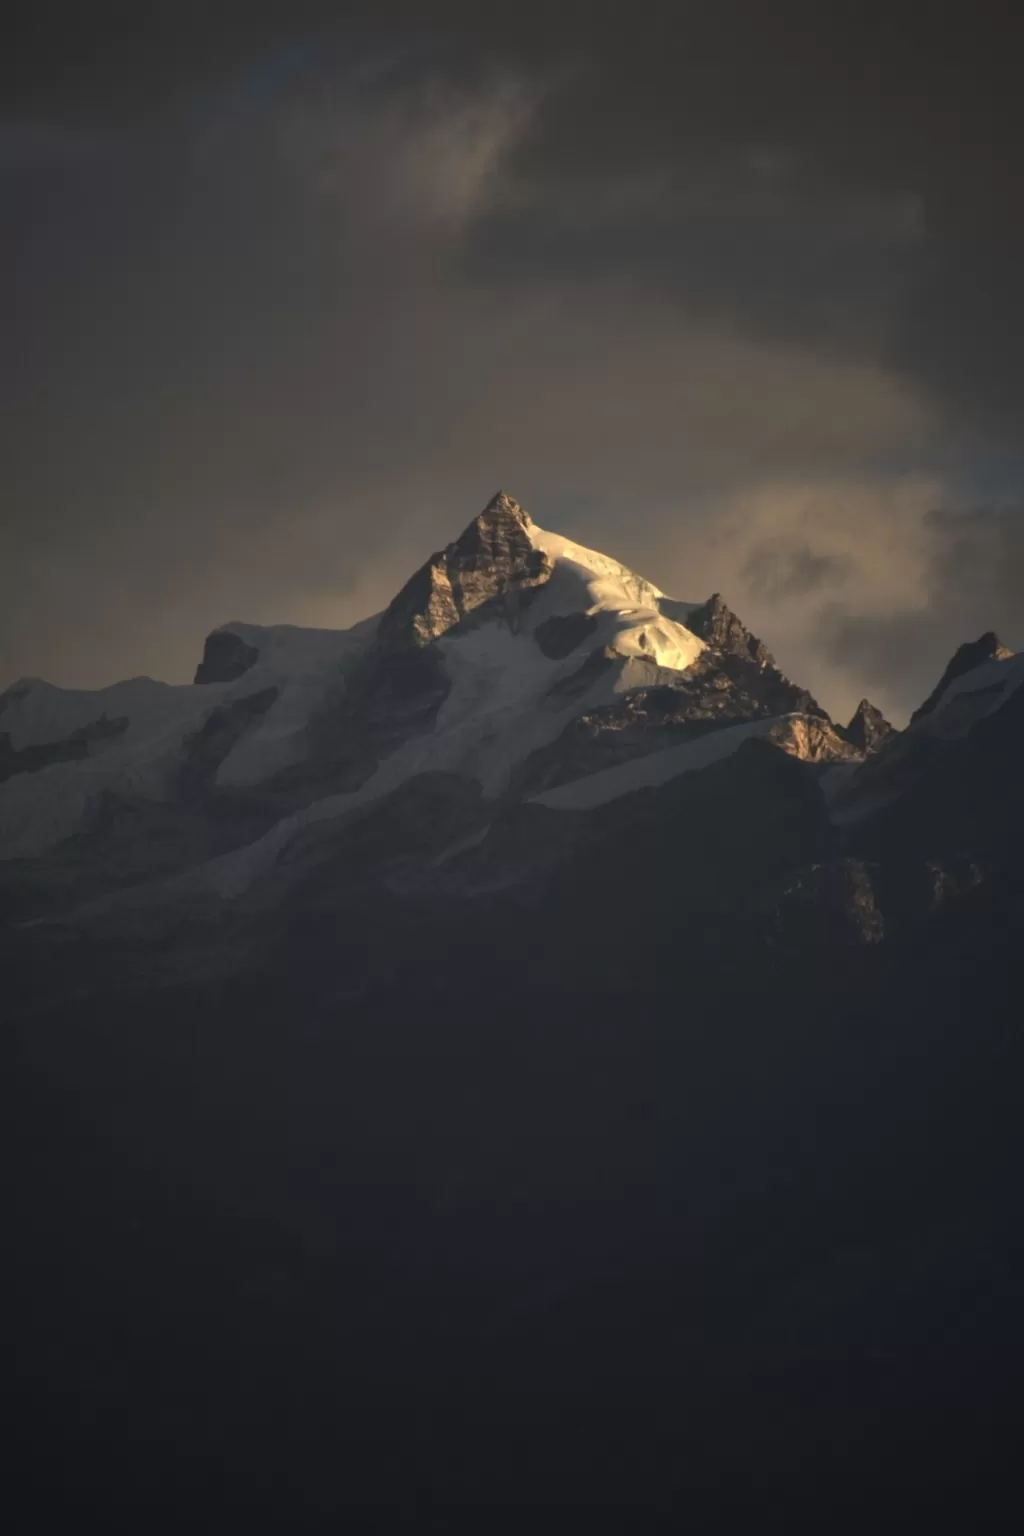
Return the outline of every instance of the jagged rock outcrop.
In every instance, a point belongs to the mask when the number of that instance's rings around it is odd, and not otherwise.
[[[808,691],[797,687],[779,669],[774,658],[759,638],[753,635],[716,592],[706,603],[691,611],[685,619],[686,627],[699,636],[716,654],[713,666],[727,665],[730,657],[764,672],[764,680],[755,680],[753,672],[747,671],[747,692],[772,701],[768,713],[798,710],[828,718],[827,714]]]
[[[709,647],[673,684],[689,702],[695,718],[716,718],[724,714],[736,719],[795,713],[817,715],[826,721],[830,718],[809,692],[790,681],[777,667],[759,642],[750,637],[758,654],[748,654],[742,646],[718,652]]]
[[[835,728],[848,742],[860,751],[867,753],[875,750],[896,733],[895,729],[885,718],[881,711],[864,698],[860,702],[849,723],[844,727]]]
[[[774,659],[760,640],[749,632],[738,617],[725,603],[720,594],[714,593],[708,601],[689,613],[685,621],[688,628],[714,649],[770,666],[775,666]]]
[[[552,566],[545,554],[531,543],[528,532],[532,522],[527,512],[503,492],[499,492],[457,540],[429,558],[397,595],[379,621],[376,647],[384,653],[407,647],[423,648],[464,621],[469,615],[498,614],[514,625],[523,601],[550,578]]]
[[[770,742],[789,754],[807,763],[825,763],[847,760],[859,756],[857,748],[845,739],[828,720],[819,716],[800,714],[788,716],[772,726],[762,739]]]
[[[209,635],[205,643],[203,659],[197,669],[194,680],[196,684],[222,683],[235,681],[246,673],[258,661],[259,651],[229,630],[216,630]]]
[[[945,691],[954,680],[988,661],[1010,659],[1015,654],[1002,643],[994,632],[990,631],[982,635],[978,640],[961,645],[947,666],[939,682],[924,702],[911,716],[912,724],[934,711]]]
[[[537,793],[629,759],[665,749],[709,732],[753,720],[792,715],[801,719],[782,721],[774,734],[783,750],[811,761],[834,761],[856,755],[856,749],[844,741],[809,693],[790,682],[774,665],[762,665],[746,655],[707,649],[684,671],[675,673],[645,662],[651,683],[630,689],[611,703],[587,711],[569,723],[557,739],[530,756],[513,777],[513,787],[522,792]],[[581,693],[600,672],[622,658],[604,648],[589,654],[577,673],[558,685],[559,696],[566,697],[574,686]]]

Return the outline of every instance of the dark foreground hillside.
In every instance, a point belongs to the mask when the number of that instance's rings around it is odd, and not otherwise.
[[[699,920],[700,899],[673,895],[671,824],[661,823],[662,860],[636,907],[602,903],[584,852],[563,876],[560,899],[535,910],[480,900],[402,924],[401,902],[381,896],[331,916],[327,882],[267,944],[262,971],[239,979],[103,993],[20,1023],[12,1085],[18,1204],[9,1250],[17,1283],[16,1475],[38,1515],[108,1529],[214,1529],[230,1518],[276,1529],[443,1528],[465,1515],[491,1529],[555,1525],[572,1509],[611,1527],[685,1520],[694,1529],[746,1529],[766,1516],[806,1515],[825,1528],[989,1528],[1014,1500],[1022,1326],[1019,942],[1022,889],[1017,860],[900,941],[862,943],[820,921],[821,901],[779,934],[741,909]],[[643,835],[637,829],[616,849],[615,889],[626,889]]]

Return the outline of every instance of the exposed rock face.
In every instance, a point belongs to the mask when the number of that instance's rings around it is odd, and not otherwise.
[[[679,691],[689,700],[695,718],[757,718],[784,713],[800,713],[817,715],[827,721],[829,717],[808,691],[791,682],[775,665],[759,642],[750,637],[758,654],[748,654],[743,648],[704,652],[678,680]]]
[[[542,551],[535,549],[527,534],[532,522],[524,508],[500,491],[457,540],[430,558],[400,591],[381,618],[376,641],[380,651],[424,647],[467,619],[497,613],[514,625],[522,602],[551,576],[551,565]]]
[[[837,727],[840,733],[849,743],[862,752],[867,753],[875,750],[895,733],[895,729],[885,718],[880,711],[865,698],[861,700],[849,723],[845,728]]]
[[[884,920],[877,904],[869,868],[861,858],[848,857],[811,866],[788,885],[779,899],[776,917],[778,934],[785,941],[798,944],[811,943],[839,947],[879,944],[884,936]]]
[[[930,911],[937,912],[954,904],[979,887],[991,872],[984,861],[976,858],[953,855],[941,860],[931,860],[926,863],[925,870]]]
[[[788,680],[774,665],[758,662],[744,652],[718,651],[708,648],[684,672],[673,672],[646,662],[651,684],[633,688],[608,705],[587,711],[569,724],[556,740],[532,755],[515,774],[514,784],[524,792],[537,793],[632,758],[655,752],[719,728],[778,715],[799,714],[817,722],[817,727],[780,728],[778,744],[785,750],[815,762],[855,756],[855,749],[841,739],[811,695]],[[592,651],[575,674],[556,685],[559,697],[568,697],[574,688],[581,693],[609,665],[626,659],[605,647]]]
[[[452,684],[438,647],[429,643],[388,650],[372,647],[351,670],[345,691],[331,711],[321,713],[309,726],[310,753],[319,775],[328,781],[332,790],[352,790],[364,783],[384,758],[412,737],[431,730]],[[298,768],[295,775],[301,777],[305,770]]]
[[[623,663],[627,658],[611,645],[597,646],[589,651],[576,669],[559,678],[549,689],[547,698],[559,701],[567,700],[584,695],[593,684],[598,679],[617,663]]]
[[[109,718],[104,714],[97,720],[74,730],[63,740],[31,745],[19,750],[12,747],[9,733],[0,732],[0,783],[17,774],[36,772],[56,763],[77,761],[89,756],[91,745],[119,736],[129,727],[128,717]]]
[[[529,541],[530,514],[500,491],[458,539],[430,558],[401,589],[379,620],[373,642],[350,668],[334,707],[309,724],[311,756],[318,778],[333,791],[351,791],[363,785],[385,757],[413,737],[431,731],[450,689],[451,679],[436,641],[460,626],[497,619],[515,628],[521,607],[551,577],[551,566],[546,556]],[[581,615],[571,616],[582,638]]]
[[[705,669],[728,667],[732,658],[748,665],[745,675],[747,695],[766,701],[765,714],[797,711],[829,717],[809,692],[794,685],[779,669],[772,655],[758,638],[750,633],[740,619],[716,592],[705,604],[691,612],[685,619],[686,627],[699,636],[717,654],[704,662]],[[754,671],[763,671],[764,677],[758,681]]]
[[[227,630],[217,630],[210,634],[205,642],[203,659],[196,671],[194,684],[224,683],[237,680],[255,664],[259,654],[257,649],[247,644],[237,635]]]
[[[961,645],[947,666],[938,684],[925,701],[911,716],[911,724],[933,711],[947,688],[954,680],[988,661],[1010,659],[1014,653],[1000,642],[995,633],[990,631],[982,635],[978,640]]]
[[[833,762],[859,757],[858,751],[851,743],[844,739],[831,723],[820,717],[802,714],[779,721],[764,738],[801,761],[813,763]]]
[[[530,514],[500,491],[457,540],[430,558],[404,586],[380,618],[373,644],[353,669],[335,712],[315,723],[315,757],[331,771],[335,788],[354,789],[364,782],[388,754],[412,736],[431,730],[452,683],[435,641],[460,626],[496,618],[515,628],[521,607],[550,577],[552,568],[545,555],[529,541]]]
[[[705,604],[691,612],[685,620],[686,626],[714,649],[774,667],[774,659],[760,640],[749,632],[737,616],[724,602],[720,594],[715,593]]]
[[[197,732],[187,740],[179,773],[179,791],[187,800],[209,789],[220,765],[238,740],[268,711],[277,698],[279,690],[275,687],[269,687],[214,709]]]
[[[569,655],[591,635],[597,627],[598,621],[595,615],[580,612],[566,615],[555,615],[540,623],[534,631],[534,638],[544,655],[551,659],[561,659]]]

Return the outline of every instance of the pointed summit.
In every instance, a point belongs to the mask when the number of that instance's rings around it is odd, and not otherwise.
[[[774,659],[760,640],[749,632],[738,617],[725,603],[719,593],[714,593],[707,602],[692,611],[685,620],[687,627],[713,648],[727,653],[774,666]]]
[[[960,646],[947,666],[938,684],[925,701],[911,716],[911,725],[931,713],[937,706],[946,690],[953,681],[989,661],[998,660],[1007,660],[1013,657],[1014,652],[1002,644],[994,632],[989,631],[973,642],[968,642]]]
[[[533,526],[532,519],[526,510],[503,490],[499,490],[488,503],[481,514],[475,519],[474,523],[486,522],[495,524],[512,521],[527,529]]]
[[[683,622],[689,630],[703,640],[712,652],[717,652],[722,660],[733,657],[747,667],[753,662],[754,672],[780,686],[782,693],[774,696],[788,698],[788,708],[829,720],[827,714],[808,691],[795,687],[779,668],[774,658],[758,637],[753,635],[717,591],[703,604],[689,611]]]
[[[853,746],[866,753],[872,752],[891,736],[896,734],[895,729],[868,699],[863,698],[847,726],[841,729],[841,735]]]
[[[378,647],[389,651],[409,646],[421,649],[484,606],[497,606],[510,613],[518,607],[521,595],[544,584],[550,577],[553,562],[531,541],[532,520],[526,510],[500,490],[454,542],[432,556],[400,591],[382,617],[378,632]]]

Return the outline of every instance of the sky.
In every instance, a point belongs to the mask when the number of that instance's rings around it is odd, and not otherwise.
[[[1011,6],[936,7],[750,0],[484,5],[451,0],[264,4],[38,4],[24,10],[0,62],[0,178],[4,235],[0,687],[24,675],[87,688],[138,674],[189,682],[210,628],[233,619],[343,627],[382,607],[426,555],[456,536],[500,487],[523,503],[539,523],[612,554],[685,601],[720,591],[796,680],[842,717],[866,694],[902,723],[960,643],[990,629],[1024,649],[1024,269],[1022,40]]]

